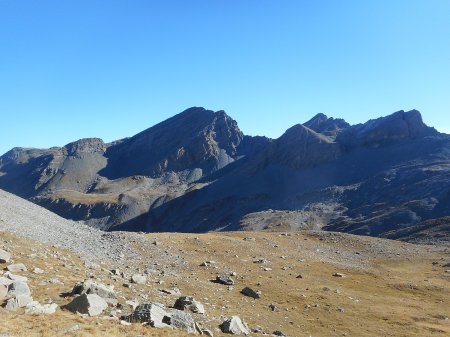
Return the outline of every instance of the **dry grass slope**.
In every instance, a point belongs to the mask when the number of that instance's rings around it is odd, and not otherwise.
[[[51,298],[62,306],[70,300],[57,296],[60,292],[69,290],[75,283],[89,275],[100,282],[113,284],[120,294],[119,302],[136,298],[143,304],[144,298],[172,306],[177,296],[163,294],[159,289],[178,287],[184,295],[191,295],[205,305],[206,315],[195,315],[196,320],[215,332],[215,336],[225,336],[216,329],[225,316],[238,315],[253,328],[268,333],[279,330],[292,337],[323,336],[450,336],[450,274],[442,266],[449,261],[449,248],[411,245],[399,242],[331,233],[299,232],[295,233],[213,233],[200,235],[188,234],[152,234],[147,247],[137,240],[135,249],[141,252],[142,259],[129,262],[128,272],[148,269],[150,265],[164,263],[164,256],[153,256],[152,241],[171,254],[179,254],[183,263],[170,266],[172,272],[150,274],[147,284],[124,288],[121,282],[113,282],[107,270],[116,266],[107,263],[99,268],[90,269],[76,256],[70,252],[1,232],[0,246],[12,251],[15,261],[25,263],[29,268],[38,267],[46,271],[40,275],[28,274],[34,298],[42,303]],[[53,316],[31,316],[22,312],[10,313],[1,308],[0,332],[7,332],[12,336],[184,336],[181,332],[143,327],[137,324],[126,326],[104,318],[84,318],[59,309]],[[211,282],[218,274],[236,272],[234,289]],[[256,300],[243,296],[239,291],[247,285],[262,292],[261,298]],[[38,285],[52,277],[60,279],[64,284]],[[252,263],[260,256],[271,261],[264,264]],[[199,267],[201,263],[208,260],[216,261],[209,267]],[[42,251],[51,251],[47,259],[39,258]],[[64,333],[78,323],[80,330]],[[268,307],[274,303],[279,310],[274,312]],[[333,273],[342,273],[346,277],[334,277]],[[248,236],[254,237],[254,241],[243,240]],[[251,336],[264,336],[261,332]]]

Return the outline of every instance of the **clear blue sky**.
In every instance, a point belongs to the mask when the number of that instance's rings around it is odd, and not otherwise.
[[[215,110],[224,109],[235,119],[246,134],[277,137],[294,124],[305,121],[319,112],[357,123],[402,109],[419,109],[429,125],[450,133],[450,0],[301,1],[227,0],[134,1],[94,0],[0,0],[0,154],[15,146],[46,147],[65,144],[80,138],[97,136],[109,141],[132,135],[191,106],[202,106]]]

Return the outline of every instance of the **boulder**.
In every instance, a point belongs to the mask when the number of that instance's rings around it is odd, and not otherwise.
[[[55,313],[58,306],[56,303],[46,304],[42,305],[38,302],[36,301],[32,301],[26,305],[25,310],[26,313],[35,314],[51,314]]]
[[[246,287],[241,290],[241,292],[242,294],[255,299],[259,299],[261,297],[261,293],[260,291],[256,291],[248,287]]]
[[[65,308],[72,312],[77,312],[83,314],[87,314],[90,316],[97,316],[101,314],[107,308],[108,304],[103,298],[96,294],[83,294],[74,298],[70,303],[65,306]]]
[[[233,316],[229,318],[228,318],[224,321],[220,327],[222,331],[222,332],[237,335],[247,335],[249,334],[249,330],[247,326],[241,320],[238,316]]]
[[[13,274],[9,272],[6,272],[5,275],[7,277],[11,280],[14,281],[18,281],[25,282],[25,284],[28,280],[28,278],[24,276],[18,275]]]
[[[203,314],[205,313],[204,307],[200,302],[196,301],[193,297],[187,296],[182,296],[177,299],[174,305],[174,308],[184,311],[184,310],[188,310],[194,313]]]
[[[27,305],[33,301],[33,298],[29,295],[18,295],[13,298],[10,298],[7,302],[6,307],[5,305],[6,310],[13,311],[19,308],[25,307]]]
[[[23,272],[27,271],[27,269],[25,265],[21,263],[17,263],[19,264],[14,264],[7,266],[7,270],[11,272]]]
[[[98,284],[90,280],[86,280],[83,282],[75,285],[71,292],[72,295],[91,294],[95,294],[103,298],[104,300],[113,305],[117,304],[116,295],[114,291],[113,287],[102,284]]]
[[[133,323],[148,323],[152,326],[158,328],[164,328],[169,326],[163,322],[164,317],[169,315],[159,304],[153,303],[148,303],[146,304],[141,304],[137,306],[132,314],[128,316],[123,317],[122,319],[128,322]]]
[[[11,254],[6,251],[2,249],[0,249],[0,263],[7,263],[9,262],[11,258]]]
[[[16,297],[20,295],[31,296],[31,291],[27,284],[27,283],[19,281],[13,281],[12,283],[8,285],[8,296],[11,297]]]
[[[7,287],[9,284],[13,283],[13,280],[10,279],[5,277],[0,277],[0,285],[3,285]]]
[[[197,332],[195,322],[191,315],[191,314],[178,310],[174,310],[171,314],[170,316],[165,316],[163,320],[163,322],[177,329],[182,330],[188,333],[195,333]]]

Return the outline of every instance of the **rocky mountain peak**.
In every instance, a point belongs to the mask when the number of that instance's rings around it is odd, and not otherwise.
[[[157,177],[169,172],[196,171],[196,178],[199,173],[206,174],[221,168],[234,160],[239,145],[244,137],[236,122],[222,110],[216,112],[199,107],[192,107],[126,140],[115,146],[111,146],[108,151],[109,165],[103,173],[110,177],[115,178],[132,175],[146,175]]]
[[[87,153],[104,153],[106,150],[106,145],[101,138],[86,138],[67,144],[64,148],[66,149],[69,156],[80,156]]]
[[[335,137],[340,131],[345,129],[351,126],[345,120],[337,118],[329,117],[322,113],[319,113],[311,119],[305,123],[303,125],[319,133],[325,134],[327,136],[331,137]]]
[[[409,139],[413,139],[427,136],[436,135],[439,133],[433,128],[428,126],[423,122],[421,114],[418,110],[412,110],[405,112],[403,109],[388,116],[369,121],[363,124],[358,125],[354,127],[342,137],[342,141],[345,142],[355,144],[355,142],[370,147],[376,147],[389,144],[400,140]]]
[[[320,163],[328,161],[338,157],[340,154],[339,146],[326,136],[315,131],[301,124],[297,124],[289,129],[271,145],[269,152],[270,161],[289,167],[296,169],[310,167],[312,167]]]

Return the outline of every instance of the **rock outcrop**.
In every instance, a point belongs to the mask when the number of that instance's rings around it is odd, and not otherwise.
[[[238,316],[233,316],[229,318],[228,318],[223,322],[221,326],[222,332],[242,336],[251,334],[247,326],[241,320]]]
[[[103,298],[98,295],[94,294],[81,294],[83,295],[76,296],[70,303],[65,306],[65,309],[75,313],[86,314],[90,316],[97,316],[103,313],[103,311],[107,308],[108,304]]]

